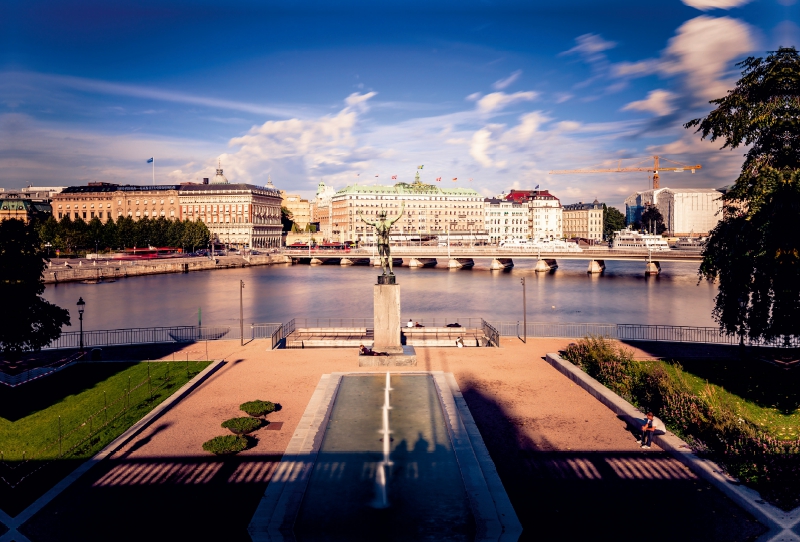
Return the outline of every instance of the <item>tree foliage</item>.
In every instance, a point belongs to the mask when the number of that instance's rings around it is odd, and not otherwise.
[[[727,96],[710,102],[718,106],[707,117],[690,121],[685,127],[696,127],[702,138],[725,141],[722,148],[749,147],[741,172],[735,183],[723,198],[723,217],[712,233],[703,253],[700,276],[712,281],[719,280],[719,290],[715,302],[714,317],[726,333],[768,340],[800,336],[800,238],[796,233],[796,221],[800,211],[800,56],[794,48],[779,48],[764,59],[751,57],[741,63],[743,76]]]
[[[608,207],[603,203],[603,236],[606,238],[612,238],[615,231],[623,230],[625,226],[625,216],[619,210],[614,207]]]
[[[665,227],[663,216],[655,205],[650,205],[642,214],[640,222],[642,228],[653,234],[662,235],[666,230],[666,225]]]
[[[7,316],[0,327],[0,350],[10,360],[18,359],[23,351],[38,350],[60,336],[62,326],[71,324],[68,311],[50,303],[40,296],[44,291],[43,271],[48,260],[41,248],[41,244],[36,227],[33,223],[26,224],[19,219],[0,220],[0,297],[5,305],[3,310]]]
[[[112,218],[105,223],[96,218],[87,223],[79,218],[74,221],[67,216],[58,221],[52,217],[39,223],[37,227],[42,243],[50,243],[52,248],[71,253],[81,249],[102,250],[152,246],[161,247],[183,247],[193,251],[197,248],[207,246],[211,234],[203,221],[182,221],[170,220],[163,217],[155,219],[143,218],[135,222],[131,217],[119,217],[115,222]]]
[[[282,230],[286,232],[292,231],[295,224],[293,220],[293,214],[288,208],[281,206],[281,216]]]

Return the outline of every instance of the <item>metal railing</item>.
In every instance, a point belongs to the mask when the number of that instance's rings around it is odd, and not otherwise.
[[[83,331],[84,350],[96,347],[183,342],[226,339],[231,340],[240,340],[239,326],[182,326]],[[244,340],[268,339],[276,329],[282,325],[278,323],[252,323],[244,326]],[[57,339],[49,344],[45,349],[71,349],[80,347],[81,335],[79,331],[65,332]]]
[[[288,336],[295,331],[295,319],[293,319],[288,322],[279,326],[272,334],[272,349],[278,348],[280,346],[285,346],[285,341]]]
[[[412,320],[415,325],[418,323],[422,326],[427,327],[448,327],[448,325],[452,327],[459,327],[451,324],[459,324],[460,327],[474,329],[480,329],[485,321],[481,318],[469,317],[445,317],[443,318],[424,318],[417,320]],[[407,325],[407,321],[402,321],[401,325],[404,329]]]
[[[296,329],[305,328],[363,328],[372,329],[374,325],[372,318],[296,318],[290,321],[294,326],[292,330],[286,332],[287,336]]]
[[[481,320],[483,332],[485,336],[489,342],[489,346],[500,347],[500,334],[498,330],[493,326],[484,320],[482,318]]]
[[[78,352],[49,364],[42,366],[30,368],[18,374],[13,375],[0,372],[0,383],[11,387],[15,387],[59,371],[76,363],[82,358],[82,353]]]
[[[601,336],[626,341],[682,342],[712,344],[737,345],[741,342],[738,336],[725,335],[716,327],[653,325],[631,324],[585,323],[527,322],[527,337],[579,338],[590,336]],[[501,336],[523,336],[522,322],[505,322],[494,322],[493,326],[498,329]],[[751,346],[782,347],[800,347],[800,339],[794,338],[787,345],[783,340],[767,341],[751,341],[745,340],[745,344]]]

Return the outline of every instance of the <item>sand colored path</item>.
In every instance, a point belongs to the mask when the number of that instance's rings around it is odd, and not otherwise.
[[[525,531],[524,540],[663,540],[750,540],[763,531],[762,526],[664,452],[641,450],[620,419],[542,360],[544,354],[564,348],[570,340],[531,339],[527,345],[515,339],[503,339],[502,348],[418,348],[418,369],[452,372],[459,383]],[[229,340],[209,343],[209,357],[227,360],[224,367],[112,458],[92,471],[38,514],[21,530],[33,540],[105,540],[111,528],[115,539],[203,539],[248,540],[245,529],[322,373],[359,370],[355,349],[284,350],[268,351],[266,342],[256,341],[242,347]],[[211,457],[200,449],[203,441],[226,432],[218,426],[223,420],[239,415],[238,404],[256,398],[270,400],[283,406],[268,419],[284,424],[280,430],[259,430],[255,447],[227,460]],[[205,344],[163,353],[165,359],[204,358]],[[659,519],[659,526],[642,531],[648,509]]]

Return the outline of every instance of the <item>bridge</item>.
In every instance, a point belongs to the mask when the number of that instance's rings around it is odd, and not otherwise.
[[[700,263],[702,258],[699,252],[671,250],[667,251],[619,250],[602,247],[594,247],[576,251],[547,251],[524,247],[511,247],[479,246],[475,247],[455,246],[445,247],[421,246],[394,246],[391,250],[395,265],[402,265],[407,258],[409,267],[434,267],[440,259],[447,261],[447,268],[468,268],[474,266],[475,259],[491,259],[490,269],[504,269],[513,267],[515,260],[536,260],[535,272],[547,272],[557,269],[559,260],[581,260],[588,261],[587,272],[591,274],[602,273],[605,269],[605,261],[642,261],[647,275],[660,274],[661,262],[671,262]],[[282,254],[294,262],[307,261],[312,264],[338,263],[342,265],[379,265],[377,256],[370,249],[331,250],[317,249],[285,249]]]

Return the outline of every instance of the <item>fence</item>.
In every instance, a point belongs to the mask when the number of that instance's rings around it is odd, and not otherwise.
[[[72,365],[81,359],[82,353],[78,352],[49,364],[28,369],[19,374],[13,375],[0,372],[0,383],[11,387],[15,387],[28,382],[48,375],[61,370]]]
[[[238,324],[230,326],[180,326],[83,331],[83,344],[85,348],[126,345],[183,342],[209,340],[232,339],[237,340],[241,338]],[[244,340],[268,339],[281,324],[277,323],[251,323],[244,326]],[[45,349],[58,349],[79,348],[81,336],[80,331],[69,331],[62,334],[59,338],[48,345]]]
[[[487,322],[481,319],[482,327],[483,331],[491,346],[500,347],[500,334],[498,330],[493,326]]]
[[[3,469],[0,479],[13,489],[30,476],[54,460],[75,456],[84,458],[114,439],[182,385],[198,374],[205,366],[205,362],[185,362],[147,362],[147,376],[139,382],[132,382],[129,376],[127,385],[120,395],[110,399],[103,391],[103,406],[82,420],[63,425],[60,415],[46,433],[45,444],[33,450],[0,450],[0,465]]]
[[[682,342],[732,345],[738,345],[740,341],[739,337],[722,334],[718,328],[708,327],[628,324],[584,323],[551,323],[527,322],[527,337],[581,338],[592,335],[603,336],[614,339],[632,341]],[[520,322],[497,322],[493,325],[498,329],[501,336],[522,336],[524,330]],[[781,341],[745,341],[745,345],[754,346],[779,347],[800,347],[800,339],[795,338],[787,342]]]

